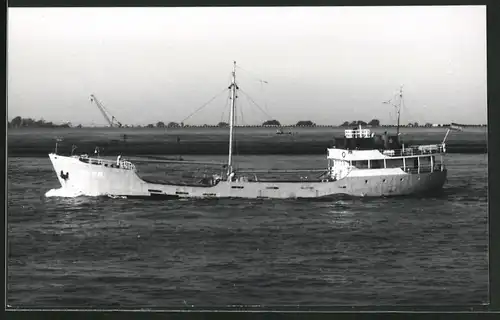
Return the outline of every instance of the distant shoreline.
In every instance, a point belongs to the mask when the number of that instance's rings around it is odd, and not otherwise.
[[[44,119],[36,120],[32,118],[25,118],[18,116],[8,122],[8,128],[18,129],[25,128],[51,128],[49,129],[63,128],[67,129],[72,128],[80,129],[87,128],[118,128],[122,129],[135,128],[146,128],[151,129],[155,128],[162,129],[195,128],[195,129],[206,128],[228,128],[230,123],[222,122],[215,124],[190,125],[183,122],[176,122],[172,121],[167,123],[160,121],[144,125],[131,125],[109,122],[109,125],[84,125],[81,123],[75,126],[70,122],[59,124],[49,121],[45,121]],[[248,125],[243,124],[235,125],[238,128],[276,128],[280,129],[287,128],[351,128],[361,126],[368,128],[395,128],[399,126],[393,124],[382,124],[377,118],[367,122],[361,120],[351,121],[345,121],[340,124],[319,125],[309,120],[301,120],[294,124],[283,125],[276,119],[266,121],[260,124]],[[486,127],[486,124],[458,124],[453,122],[447,123],[436,123],[426,122],[424,125],[417,122],[409,122],[405,124],[398,124],[402,128],[434,128],[449,127],[453,125],[464,127]]]
[[[75,147],[77,153],[85,153],[92,154],[97,146],[103,155],[112,155],[121,154],[125,156],[154,155],[169,155],[176,156],[216,154],[225,155],[228,151],[228,129],[215,127],[184,127],[175,129],[147,128],[83,128],[79,129],[69,128],[64,130],[40,128],[15,129],[8,132],[7,141],[8,156],[44,156],[53,151],[57,142],[59,152],[67,154]],[[345,128],[337,127],[323,127],[290,128],[291,134],[276,134],[276,128],[256,127],[236,129],[235,154],[246,155],[294,154],[325,154],[327,148],[331,146],[335,138],[342,137]],[[447,143],[447,152],[452,153],[487,153],[487,128],[472,128],[464,132],[449,133]],[[447,128],[404,128],[399,129],[406,144],[429,144],[441,142],[446,134]],[[378,127],[371,129],[375,133],[381,133],[385,131],[395,131],[395,128]]]
[[[43,127],[31,126],[11,127],[7,130],[43,129],[48,129],[52,130],[57,129],[108,129],[112,130],[127,129],[161,129],[165,130],[167,129],[171,130],[186,129],[207,129],[211,128],[216,129],[222,129],[229,128],[215,125],[185,125],[187,126],[171,127],[166,126],[164,127],[130,126],[124,126],[120,128],[116,127],[102,126],[92,126],[70,127],[65,126]],[[236,125],[235,128],[267,128],[271,129],[286,128],[324,128],[347,129],[351,128],[351,126],[325,125],[306,126],[286,125],[270,125],[266,126],[260,125]],[[400,125],[400,128],[413,128],[426,129],[447,128],[450,124],[442,124],[444,125],[430,126],[416,126]],[[371,128],[375,129],[380,128],[397,128],[397,125],[388,125],[372,126],[366,125],[365,128]],[[466,128],[487,128],[487,124],[469,125],[465,125],[461,124],[460,126]]]

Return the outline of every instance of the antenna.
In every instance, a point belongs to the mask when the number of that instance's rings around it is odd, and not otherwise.
[[[231,90],[231,101],[230,116],[230,120],[229,127],[230,125],[229,144],[229,152],[228,163],[227,167],[228,171],[227,170],[228,177],[232,172],[232,154],[234,129],[235,111],[235,103],[237,86],[236,83],[236,61],[234,61],[233,64],[232,78],[232,82],[230,86]]]
[[[393,98],[389,100],[382,102],[384,104],[389,104],[395,107],[396,108],[397,116],[397,136],[399,136],[400,120],[401,107],[403,102],[403,85],[401,85],[400,88],[399,93]],[[399,101],[393,101],[396,100],[398,95],[399,95]]]
[[[58,143],[64,140],[62,139],[64,138],[58,137],[56,137],[55,153],[56,154],[57,154],[58,148]]]

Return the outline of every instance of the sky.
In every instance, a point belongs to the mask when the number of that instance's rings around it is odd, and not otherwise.
[[[447,6],[411,7],[381,7],[155,8],[8,8],[8,120],[20,116],[62,123],[103,125],[106,121],[89,97],[93,93],[113,116],[124,124],[141,125],[159,122],[180,122],[215,96],[213,101],[185,121],[186,124],[215,124],[228,119],[228,89],[234,60],[237,64],[236,79],[241,90],[236,101],[238,124],[259,124],[271,118],[279,120],[283,124],[293,124],[301,120],[309,120],[322,125],[338,125],[345,121],[378,119],[384,124],[395,124],[395,108],[382,102],[391,99],[403,85],[404,104],[401,110],[401,122],[482,124],[487,122],[486,47],[486,6]]]

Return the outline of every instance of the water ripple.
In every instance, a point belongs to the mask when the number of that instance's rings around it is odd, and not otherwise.
[[[487,242],[487,201],[486,162],[478,155],[453,155],[453,162],[471,163],[470,167],[463,166],[450,172],[449,181],[442,193],[429,197],[358,199],[343,196],[321,201],[297,200],[270,201],[225,199],[219,200],[154,201],[82,197],[74,198],[45,198],[42,194],[58,185],[47,158],[22,158],[9,161],[8,176],[8,305],[27,307],[174,307],[240,304],[275,305],[396,304],[465,304],[487,302],[488,279]],[[297,156],[296,163],[308,160]]]

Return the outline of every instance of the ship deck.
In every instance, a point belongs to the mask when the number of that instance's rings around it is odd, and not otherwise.
[[[215,185],[217,185],[209,182],[197,182],[177,181],[173,181],[159,178],[151,177],[141,177],[141,179],[145,182],[153,184],[166,185],[182,186],[197,187],[211,187]]]
[[[145,182],[153,184],[166,185],[178,186],[201,187],[211,187],[217,185],[217,183],[213,184],[209,182],[195,182],[181,181],[177,180],[175,181],[164,179],[152,177],[140,177]],[[308,183],[331,182],[335,180],[315,179],[303,179],[291,178],[287,179],[269,178],[263,178],[257,180],[253,179],[249,179],[241,182],[246,182],[269,183]],[[241,181],[236,180],[232,182],[236,184]]]

